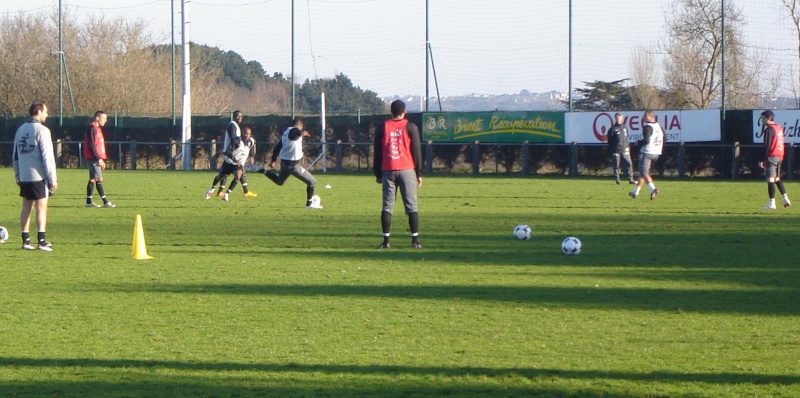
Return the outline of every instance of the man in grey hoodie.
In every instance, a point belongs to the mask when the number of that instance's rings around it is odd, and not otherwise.
[[[57,188],[56,166],[51,131],[43,125],[48,116],[48,108],[44,102],[34,102],[29,109],[30,118],[16,130],[13,151],[13,168],[16,182],[20,189],[20,194],[22,198],[22,210],[20,216],[20,225],[22,237],[22,250],[39,250],[49,252],[53,251],[52,245],[46,241],[46,230],[48,198]],[[31,214],[34,206],[36,210],[36,219],[38,246],[32,246],[29,229]]]

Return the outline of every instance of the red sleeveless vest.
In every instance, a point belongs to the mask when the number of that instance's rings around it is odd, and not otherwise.
[[[777,157],[783,160],[784,156],[784,131],[782,126],[776,123],[768,125],[773,129],[775,136],[769,147],[768,154],[769,157]]]
[[[94,146],[99,158],[99,159],[106,160],[107,158],[106,150],[103,131],[96,121],[92,121],[87,127],[85,131],[83,154],[84,158],[89,159],[94,159],[94,155],[89,147],[90,131],[93,126],[97,132],[94,137]]]
[[[406,127],[408,122],[405,118],[401,120],[386,120],[384,124],[384,132],[382,144],[382,171],[393,171],[414,169],[415,165],[411,149],[411,140]]]

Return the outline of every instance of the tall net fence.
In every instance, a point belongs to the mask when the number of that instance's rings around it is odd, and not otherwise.
[[[383,97],[405,98],[411,110],[424,110],[422,98],[428,95],[430,110],[453,110],[460,98],[486,98],[475,110],[542,110],[563,109],[569,88],[585,87],[585,82],[631,79],[635,74],[635,51],[645,51],[650,57],[644,67],[655,76],[654,84],[663,88],[668,24],[672,17],[670,5],[676,0],[583,0],[561,1],[525,0],[384,1],[380,0],[208,0],[187,2],[190,41],[238,53],[247,60],[259,62],[269,74],[294,75],[296,83],[344,74],[357,86]],[[758,66],[755,90],[765,101],[764,106],[781,107],[797,106],[799,70],[798,59],[798,33],[784,0],[726,0],[742,14],[741,37],[744,49],[752,54],[752,67]],[[65,1],[65,8],[79,19],[89,16],[146,20],[155,44],[167,44],[181,38],[181,0],[124,0],[97,4],[86,0]],[[53,12],[52,0],[47,6],[17,5],[2,11],[9,13]],[[506,100],[501,107],[491,97],[512,96],[513,109]]]

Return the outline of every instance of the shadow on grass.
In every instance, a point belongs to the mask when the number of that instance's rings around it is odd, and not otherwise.
[[[800,298],[798,289],[750,290],[695,290],[628,288],[512,286],[459,286],[437,285],[415,286],[389,285],[321,285],[197,284],[152,285],[130,284],[111,287],[105,285],[91,288],[92,291],[115,293],[139,293],[204,294],[327,297],[364,297],[433,300],[468,300],[535,304],[547,307],[559,307],[597,309],[615,309],[678,312],[756,314],[793,316],[800,315],[800,308],[796,304]]]
[[[80,396],[86,394],[137,396],[143,395],[152,396],[358,396],[542,396],[621,397],[654,396],[643,393],[622,394],[606,391],[600,386],[596,389],[560,390],[556,388],[530,388],[537,379],[567,383],[571,381],[598,382],[621,381],[639,383],[699,383],[732,387],[745,384],[784,387],[800,384],[800,376],[792,374],[702,373],[653,372],[641,373],[611,371],[515,368],[451,367],[419,367],[380,365],[322,365],[215,362],[184,362],[180,361],[29,358],[0,358],[2,368],[35,368],[51,374],[59,370],[89,374],[118,369],[127,373],[119,375],[112,373],[93,377],[119,378],[127,381],[113,382],[0,382],[0,396]],[[195,372],[200,371],[228,374],[228,378],[198,377],[182,375],[174,372]],[[138,381],[130,370],[145,369],[149,373],[139,376],[148,380]],[[336,381],[313,376],[317,374],[335,376],[340,380]],[[266,373],[261,376],[254,376],[253,372]],[[246,372],[238,377],[234,372]],[[157,372],[163,370],[169,377]],[[395,378],[405,376],[401,381]]]
[[[362,397],[380,397],[384,398],[401,397],[469,397],[473,398],[492,397],[625,398],[635,398],[642,397],[655,398],[659,396],[647,394],[642,395],[610,393],[599,390],[579,390],[569,392],[553,388],[531,388],[489,385],[485,386],[459,385],[443,387],[430,385],[420,386],[408,386],[385,382],[384,386],[357,387],[340,383],[332,385],[325,385],[315,382],[277,384],[273,381],[253,382],[238,384],[212,383],[207,379],[181,379],[176,381],[171,380],[139,382],[61,382],[22,384],[0,384],[0,395],[18,397],[147,397],[151,398],[160,397],[279,397],[283,398],[300,397],[331,398]],[[263,387],[254,387],[253,384],[263,384]]]

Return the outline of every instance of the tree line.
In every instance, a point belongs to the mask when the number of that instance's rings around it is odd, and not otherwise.
[[[630,78],[609,82],[602,81],[584,82],[587,87],[575,90],[574,109],[595,111],[645,109],[702,109],[712,107],[731,109],[749,109],[769,107],[778,89],[785,88],[794,96],[794,107],[800,107],[800,73],[797,66],[768,65],[767,50],[747,45],[743,37],[743,26],[747,21],[741,10],[733,1],[723,2],[716,0],[673,0],[665,11],[666,30],[664,39],[650,46],[637,48],[630,57]],[[795,28],[795,32],[800,44],[800,0],[777,0],[776,8],[786,11]],[[785,74],[791,78],[784,79]]]
[[[57,13],[29,13],[0,15],[0,112],[12,115],[26,115],[29,104],[36,99],[49,103],[51,115],[87,115],[99,109],[129,115],[165,116],[181,110],[181,45],[175,47],[175,96],[177,105],[173,108],[173,49],[171,45],[156,45],[145,21],[89,15],[79,21],[68,7],[62,14],[63,72],[63,109],[59,109],[59,26]],[[191,42],[190,47],[191,68],[192,108],[194,114],[225,115],[237,109],[247,114],[286,114],[291,112],[291,80],[279,72],[268,74],[259,62],[246,60],[237,53]],[[376,93],[356,86],[344,73],[333,78],[308,80],[296,85],[295,111],[301,114],[320,113],[319,92],[328,92],[328,108],[334,112],[377,114],[386,113],[385,105]]]

